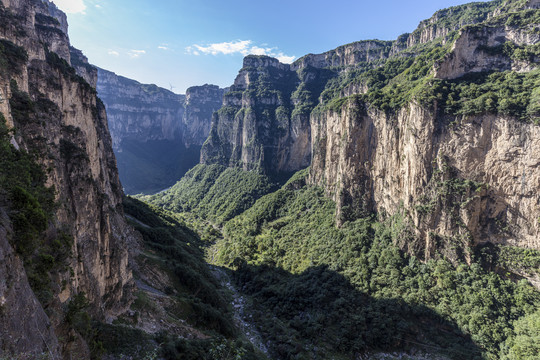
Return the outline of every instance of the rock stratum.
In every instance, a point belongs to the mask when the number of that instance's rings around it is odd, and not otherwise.
[[[127,193],[152,193],[170,186],[180,179],[185,172],[198,163],[201,147],[208,135],[210,128],[212,113],[221,107],[224,90],[215,85],[191,86],[184,95],[179,95],[155,85],[146,85],[102,69],[98,69],[97,91],[106,106],[113,146],[117,159],[121,181]]]
[[[0,191],[0,348],[0,357],[14,355],[32,358],[44,356],[54,360],[61,357],[86,358],[90,352],[87,342],[74,329],[76,316],[88,316],[108,322],[126,308],[131,298],[132,275],[128,267],[128,244],[137,238],[133,230],[126,222],[122,208],[122,189],[119,180],[104,106],[97,97],[95,87],[97,74],[78,50],[70,49],[66,16],[48,1],[20,0],[3,0],[0,5],[0,111],[12,133],[10,153],[17,154],[14,148],[27,152],[43,168],[44,182],[52,195],[54,204],[48,207],[39,201],[41,194],[31,194],[33,188],[40,180],[40,170],[30,170],[31,177],[38,180],[28,183],[21,181],[19,185],[6,184],[7,188]],[[20,177],[23,172],[12,174],[9,169],[1,175]],[[13,155],[23,159],[27,155]],[[35,229],[33,236],[26,236]]]
[[[439,11],[410,34],[404,34],[394,41],[363,41],[350,44],[322,54],[307,55],[288,65],[266,56],[247,56],[233,86],[224,98],[224,105],[214,116],[209,137],[201,151],[201,162],[207,164],[220,164],[271,174],[291,172],[310,166],[309,182],[324,187],[328,196],[337,202],[337,224],[373,213],[385,216],[405,211],[416,236],[413,242],[404,242],[401,247],[423,258],[432,258],[442,254],[451,258],[470,259],[470,246],[488,242],[540,249],[540,197],[537,190],[540,183],[539,105],[540,101],[538,64],[540,59],[539,1],[497,1],[467,4]]]

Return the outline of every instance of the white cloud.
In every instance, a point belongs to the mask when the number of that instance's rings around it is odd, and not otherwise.
[[[275,57],[282,63],[284,63],[289,64],[293,62],[296,58],[296,56],[288,56],[282,53],[280,53]]]
[[[146,54],[146,51],[144,50],[131,50],[129,51],[128,52],[128,56],[133,59],[138,58],[142,55]]]
[[[80,13],[84,13],[86,9],[86,6],[83,0],[53,0],[53,1],[58,8],[65,12],[69,14]]]
[[[164,45],[160,45],[159,47],[158,45],[158,49],[165,50],[165,51],[169,50],[169,47],[168,47]]]
[[[117,57],[120,55],[119,52],[113,50],[109,50],[108,53],[109,55]]]
[[[210,44],[205,46],[196,44],[187,47],[186,50],[188,54],[196,55],[197,56],[202,54],[209,55],[218,55],[223,54],[227,55],[234,54],[241,54],[245,56],[250,54],[257,55],[265,55],[275,57],[282,62],[287,63],[291,63],[297,57],[293,56],[288,56],[276,50],[278,48],[264,47],[253,45],[253,41],[249,40],[238,40],[234,41]]]

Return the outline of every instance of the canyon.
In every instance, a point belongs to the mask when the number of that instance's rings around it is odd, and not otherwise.
[[[126,193],[131,194],[156,192],[171,186],[199,161],[200,148],[208,136],[213,112],[220,108],[225,90],[213,85],[194,86],[187,89],[186,95],[179,95],[155,85],[147,85],[115,74],[103,69],[98,69],[97,91],[106,108],[113,147],[116,157],[121,181]]]

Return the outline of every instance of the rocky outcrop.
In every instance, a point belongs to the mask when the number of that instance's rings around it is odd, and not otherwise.
[[[89,71],[83,74],[89,82],[77,74],[75,69],[70,66],[72,54],[78,57],[73,63],[78,68],[85,63],[78,51],[70,51],[65,15],[47,1],[19,0],[3,0],[0,6],[1,28],[0,37],[3,48],[3,60],[0,75],[0,93],[3,100],[0,110],[10,126],[15,128],[15,136],[12,141],[17,147],[36,154],[37,160],[47,172],[47,185],[54,187],[57,206],[47,233],[49,237],[60,232],[73,239],[73,245],[65,267],[51,275],[51,300],[47,303],[49,320],[31,295],[20,262],[5,242],[1,244],[3,255],[1,266],[12,264],[8,278],[14,288],[0,287],[0,298],[8,299],[3,306],[8,312],[0,312],[2,348],[0,352],[11,351],[37,353],[39,349],[55,358],[58,351],[54,334],[68,336],[64,332],[65,309],[75,294],[84,294],[90,304],[88,311],[97,319],[107,320],[124,310],[129,300],[132,276],[128,266],[128,244],[136,239],[132,229],[126,222],[121,207],[122,194],[104,108],[91,85],[96,82],[95,73]],[[23,330],[25,337],[16,337]],[[6,302],[15,300],[19,305]]]
[[[290,172],[308,166],[310,159],[309,111],[315,103],[313,97],[306,84],[316,83],[322,76],[316,68],[299,73],[286,64],[281,64],[278,60],[265,56],[247,56],[244,60],[244,65],[229,92],[225,94],[223,107],[214,116],[210,135],[201,151],[201,163],[224,163],[230,166],[239,166],[246,170],[257,170],[269,173]]]
[[[194,86],[187,89],[184,107],[185,110],[182,118],[183,132],[182,130],[184,146],[189,147],[193,145],[200,147],[207,138],[210,131],[211,121],[213,113],[219,109],[223,103],[223,96],[226,90],[222,89],[215,85],[210,85],[206,84],[202,86]]]
[[[394,44],[393,41],[366,40],[368,41],[361,41],[341,46],[333,50],[320,54],[309,54],[299,59],[292,64],[291,69],[295,70],[311,66],[316,68],[339,67],[355,66],[363,62],[371,62],[383,59],[387,59]]]
[[[502,71],[511,70],[521,72],[531,71],[540,61],[540,56],[531,54],[531,58],[514,58],[505,53],[504,46],[523,47],[532,47],[540,43],[540,34],[534,29],[538,29],[538,24],[531,24],[523,27],[509,26],[468,26],[460,31],[457,39],[454,43],[451,51],[448,55],[437,67],[434,77],[445,79],[455,79],[467,74],[486,71]]]
[[[70,62],[72,67],[76,70],[77,74],[83,78],[86,82],[94,88],[97,88],[98,69],[90,64],[89,65],[88,59],[81,51],[75,48],[70,47]]]
[[[446,80],[458,79],[467,74],[494,71],[530,72],[538,66],[538,25],[535,21],[537,0],[527,2],[503,1],[468,4],[439,11],[412,33],[402,35],[394,42],[366,41],[349,44],[319,55],[307,55],[289,66],[267,57],[248,56],[229,93],[225,94],[224,106],[214,117],[211,133],[201,152],[202,163],[218,163],[271,173],[293,171],[310,165],[310,182],[323,188],[337,202],[337,224],[376,212],[381,215],[406,214],[415,240],[403,237],[401,247],[423,258],[429,258],[443,253],[450,258],[469,258],[471,245],[488,242],[540,249],[538,220],[540,199],[533,191],[539,180],[537,126],[496,109],[474,111],[470,116],[448,115],[445,102],[436,98],[421,102],[399,90],[407,77],[411,83],[424,75]],[[401,97],[409,96],[408,100],[390,110],[389,104]],[[424,73],[411,74],[421,66],[425,67]],[[384,92],[394,94],[383,102]],[[444,83],[447,89],[457,84]]]
[[[105,104],[115,153],[117,158],[121,182],[126,192],[131,194],[156,192],[172,185],[188,170],[198,162],[200,149],[209,132],[212,113],[222,106],[223,90],[213,85],[196,86],[188,89],[187,95],[179,95],[155,85],[146,85],[99,68],[97,86],[98,94]]]
[[[448,127],[433,113],[413,103],[391,117],[380,111],[367,111],[364,104],[351,101],[339,112],[329,111],[313,117],[314,152],[311,167],[311,182],[325,187],[329,195],[337,201],[339,217],[342,221],[375,211],[381,214],[395,214],[404,210],[409,213],[420,243],[401,244],[406,247],[417,246],[410,250],[428,259],[441,252],[452,258],[469,255],[452,252],[476,243],[486,241],[539,249],[540,227],[537,220],[540,216],[540,197],[535,190],[540,180],[539,164],[540,143],[537,139],[540,129],[537,125],[523,123],[514,119],[493,115],[486,115],[463,118],[456,126]]]
[[[48,317],[30,287],[22,262],[13,250],[7,239],[11,231],[9,227],[9,219],[6,213],[0,208],[0,321],[0,354],[15,354],[32,358],[38,358],[45,355],[52,359],[59,359],[60,351],[58,341]]]

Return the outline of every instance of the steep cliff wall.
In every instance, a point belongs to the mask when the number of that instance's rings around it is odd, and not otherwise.
[[[199,86],[188,89],[187,95],[179,95],[155,85],[146,85],[99,68],[97,86],[98,94],[105,104],[115,153],[117,158],[121,182],[127,193],[152,193],[163,189],[175,183],[183,174],[197,163],[199,159],[200,148],[209,133],[212,113],[222,106],[223,90],[216,86],[210,85]]]
[[[310,158],[309,110],[314,106],[315,100],[307,84],[316,83],[322,76],[317,69],[294,72],[289,65],[281,64],[278,60],[265,56],[249,56],[244,59],[244,65],[229,92],[225,94],[223,106],[214,116],[210,136],[201,151],[201,163],[218,163],[241,167],[246,170],[257,170],[269,173],[290,172],[308,166]]]
[[[392,78],[387,86],[379,87],[371,96],[369,87],[358,95],[336,101],[333,106],[319,106],[311,115],[313,154],[311,169],[311,182],[323,186],[338,203],[338,223],[374,212],[381,214],[394,214],[405,209],[418,240],[399,244],[425,259],[443,254],[451,258],[470,258],[471,245],[488,242],[539,249],[540,197],[535,192],[540,176],[537,141],[539,112],[537,88],[539,74],[538,65],[538,21],[539,10],[529,9],[533,4],[527,3],[524,10],[513,13],[495,10],[487,21],[463,28],[453,35],[454,39],[439,47],[442,52],[426,74],[443,80],[416,80],[413,66],[397,77],[386,63],[378,73]],[[419,53],[414,63],[427,60]],[[398,58],[397,64],[406,61]]]
[[[367,111],[362,103],[351,101],[340,112],[329,111],[314,117],[313,137],[315,141],[311,175],[312,183],[323,185],[338,204],[338,217],[342,221],[376,211],[382,214],[393,214],[403,209],[407,210],[414,224],[420,243],[400,244],[427,259],[441,252],[451,257],[471,255],[454,252],[478,242],[486,241],[540,249],[539,236],[540,198],[536,191],[540,178],[538,155],[540,143],[537,139],[540,129],[537,125],[524,123],[510,117],[491,115],[483,115],[467,117],[450,126],[433,113],[413,102],[391,117],[380,111]]]
[[[182,118],[183,132],[183,141],[185,146],[189,147],[193,145],[200,148],[207,138],[210,131],[211,121],[213,113],[219,109],[223,103],[223,96],[226,90],[222,89],[215,85],[205,85],[201,86],[194,86],[187,89],[184,107],[185,110]]]
[[[13,264],[8,282],[21,284],[0,293],[4,299],[14,299],[14,290],[20,304],[18,312],[28,311],[35,315],[17,317],[18,323],[13,323],[15,311],[0,312],[2,347],[0,352],[45,352],[56,358],[60,351],[69,352],[69,348],[58,349],[53,332],[65,337],[66,308],[76,294],[84,294],[90,305],[88,311],[97,318],[104,319],[112,317],[124,309],[130,293],[131,273],[128,267],[128,243],[134,240],[133,230],[126,223],[121,206],[122,194],[106,118],[105,109],[96,96],[95,89],[70,66],[71,56],[65,15],[47,1],[19,0],[3,0],[0,6],[2,50],[0,60],[0,95],[2,99],[0,111],[15,132],[12,142],[16,147],[34,154],[46,173],[46,184],[54,189],[56,205],[46,231],[32,241],[36,247],[36,253],[24,254],[19,243],[11,244],[17,249],[17,255],[3,242],[2,267],[5,261]],[[22,254],[27,261],[24,266],[51,260],[44,269],[54,269],[40,296],[41,305],[46,307],[52,328],[40,307],[29,293],[18,257]],[[60,239],[70,248],[64,260],[53,260],[57,254],[48,252],[55,246],[61,246]],[[8,210],[21,200],[8,195],[7,206],[9,216],[16,216]],[[84,355],[84,347],[81,343],[73,348]],[[95,83],[95,74],[86,73],[85,77]],[[26,342],[15,336],[24,330]],[[32,199],[30,195],[19,189],[18,193]],[[17,241],[18,236],[8,236],[8,240]],[[80,58],[77,67],[84,61]],[[30,341],[40,338],[44,341]]]
[[[181,124],[178,120],[183,118],[185,97],[154,85],[146,85],[102,69],[98,69],[98,84],[97,88],[99,96],[104,101],[107,111],[113,145],[115,151],[122,151],[122,140],[135,140],[141,142],[152,140],[175,140],[181,135]]]
[[[211,133],[201,152],[202,163],[218,163],[271,173],[297,170],[311,164],[310,182],[325,187],[328,195],[337,200],[337,224],[376,212],[382,215],[406,211],[418,240],[402,243],[402,247],[426,258],[442,253],[452,257],[470,258],[467,248],[474,244],[488,241],[540,249],[538,220],[540,198],[533,192],[540,175],[535,158],[538,154],[536,137],[540,96],[537,91],[539,53],[538,0],[528,1],[497,1],[467,4],[439,11],[412,33],[402,35],[394,42],[364,41],[349,44],[319,55],[307,55],[289,66],[266,57],[248,56],[230,92],[225,95],[224,107],[214,117]]]

